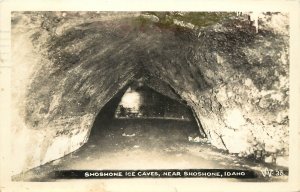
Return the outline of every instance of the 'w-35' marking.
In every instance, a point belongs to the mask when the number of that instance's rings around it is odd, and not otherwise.
[[[262,175],[265,177],[279,176],[283,176],[287,174],[284,173],[284,170],[275,170],[267,168],[263,169],[265,170],[261,170]]]

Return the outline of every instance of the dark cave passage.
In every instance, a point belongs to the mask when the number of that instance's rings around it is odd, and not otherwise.
[[[191,110],[186,106],[161,94],[146,86],[135,83],[127,86],[120,91],[101,109],[94,122],[90,135],[89,140],[100,139],[98,135],[100,134],[104,135],[108,135],[113,132],[119,132],[123,135],[134,135],[141,132],[149,139],[153,137],[158,138],[167,137],[174,142],[178,140],[188,140],[188,138],[200,138],[201,136],[198,126]],[[178,126],[174,127],[170,122],[177,122]],[[140,126],[143,125],[151,125],[151,128],[145,128],[148,126]],[[122,123],[128,128],[126,129],[122,128]]]

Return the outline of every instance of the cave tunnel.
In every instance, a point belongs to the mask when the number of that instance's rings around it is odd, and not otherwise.
[[[176,142],[185,141],[203,138],[204,136],[202,127],[198,127],[197,123],[190,108],[176,100],[170,98],[159,93],[145,85],[139,82],[133,82],[126,86],[116,94],[113,98],[109,100],[101,110],[96,117],[91,130],[88,143],[98,141],[102,141],[104,136],[109,135],[114,137],[112,142],[120,146],[118,139],[122,136],[127,137],[132,137],[136,143],[133,145],[139,147],[139,143],[150,148],[150,143],[154,143],[157,149],[163,149],[163,144],[161,144],[159,138],[165,140],[165,142],[172,142],[176,144]],[[97,146],[103,147],[101,143]]]
[[[160,168],[222,168],[227,167],[244,169],[243,163],[250,167],[254,164],[261,166],[287,166],[289,125],[288,109],[289,103],[289,48],[288,14],[276,13],[261,14],[259,30],[254,26],[248,13],[238,14],[231,12],[74,12],[61,12],[12,12],[12,88],[13,123],[11,132],[18,142],[12,142],[12,155],[17,162],[12,171],[16,175],[28,171],[27,175],[38,174],[40,169],[47,170],[63,168],[78,169],[94,168],[97,164],[105,168]],[[125,101],[130,98],[139,98],[144,105],[137,106],[137,102]],[[280,25],[273,26],[273,19],[281,20]],[[140,159],[144,159],[143,165],[137,163]],[[25,47],[24,51],[20,55],[20,47]],[[131,102],[135,107],[127,107]],[[118,137],[114,142],[113,137]]]

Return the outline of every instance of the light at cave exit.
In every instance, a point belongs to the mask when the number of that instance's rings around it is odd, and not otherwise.
[[[121,105],[126,108],[130,108],[133,111],[138,111],[141,105],[141,97],[140,93],[136,92],[137,91],[130,89],[132,88],[128,88],[123,96],[119,105]]]

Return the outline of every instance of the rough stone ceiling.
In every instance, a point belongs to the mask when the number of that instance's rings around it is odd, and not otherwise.
[[[130,73],[132,77],[139,76],[150,76],[162,80],[171,85],[173,81],[183,87],[188,87],[193,86],[193,88],[202,91],[213,86],[220,81],[218,77],[208,78],[204,76],[201,66],[195,66],[199,56],[194,55],[197,48],[195,45],[199,43],[199,34],[192,30],[184,27],[167,23],[165,21],[159,22],[139,16],[127,18],[119,18],[111,20],[85,22],[71,27],[61,34],[57,34],[68,21],[61,20],[51,14],[43,14],[49,17],[40,25],[44,26],[45,30],[36,32],[32,36],[40,47],[41,37],[50,30],[50,36],[42,47],[44,54],[51,62],[47,70],[40,71],[32,88],[36,91],[43,91],[40,85],[44,82],[54,81],[48,85],[56,86],[58,81],[65,77],[65,72],[71,73],[85,69],[85,73],[89,72],[89,76],[81,77],[82,82],[88,82],[93,83],[101,78],[101,71],[105,71],[105,77],[107,80],[101,83],[116,81],[107,79],[114,76],[111,74],[116,72],[116,70]],[[68,93],[72,93],[72,87],[63,90]],[[211,54],[210,50],[205,47],[206,51],[201,50],[201,52]],[[74,87],[76,92],[83,84]],[[51,34],[51,30],[55,30],[55,35]],[[175,75],[175,77],[169,75],[167,71]],[[188,82],[196,80],[196,84]],[[183,77],[189,80],[190,81],[183,81]],[[69,78],[79,78],[73,75]],[[174,88],[179,85],[173,85]]]

